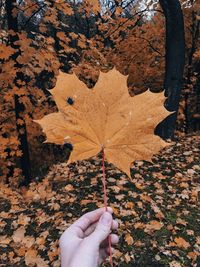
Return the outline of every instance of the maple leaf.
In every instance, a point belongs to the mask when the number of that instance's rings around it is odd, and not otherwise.
[[[54,143],[62,145],[70,142],[73,146],[73,150],[70,156],[68,163],[89,158],[99,153],[104,148],[105,157],[108,162],[112,163],[131,177],[130,172],[131,163],[136,160],[151,160],[152,155],[169,144],[154,134],[154,130],[157,124],[170,114],[163,106],[165,100],[164,93],[153,93],[149,91],[133,97],[130,97],[127,86],[127,76],[122,75],[115,69],[107,73],[101,73],[94,89],[90,89],[73,74],[67,74],[60,72],[58,77],[56,86],[50,91],[53,96],[59,110],[59,112],[50,114],[37,121],[42,127],[47,137],[46,142]]]

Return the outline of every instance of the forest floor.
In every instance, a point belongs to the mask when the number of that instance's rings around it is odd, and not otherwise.
[[[118,231],[120,241],[113,256],[115,266],[162,267],[168,266],[173,267],[195,267],[200,266],[200,207],[199,203],[200,197],[200,135],[184,137],[171,146],[163,150],[153,158],[153,163],[142,161],[135,162],[132,167],[132,180],[118,170],[111,164],[106,164],[106,171],[109,202],[114,210],[114,217],[118,219],[120,225]],[[21,266],[35,266],[42,267],[51,266],[56,267],[60,266],[58,242],[61,233],[77,218],[86,212],[94,209],[103,206],[101,159],[100,155],[92,159],[70,164],[62,163],[53,166],[48,174],[43,180],[39,179],[31,183],[28,189],[12,189],[2,184],[0,190],[0,266]],[[110,266],[107,262],[104,266]]]

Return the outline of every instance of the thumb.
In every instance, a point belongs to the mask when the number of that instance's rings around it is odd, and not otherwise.
[[[112,223],[112,216],[109,212],[105,212],[100,218],[95,230],[94,231],[90,236],[90,240],[98,242],[98,244],[99,246],[101,242],[107,238],[110,232],[111,227]]]

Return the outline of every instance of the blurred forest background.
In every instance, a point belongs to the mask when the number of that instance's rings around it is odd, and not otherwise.
[[[131,97],[149,89],[155,93],[167,89],[170,101],[165,106],[170,110],[178,110],[178,116],[173,118],[176,122],[175,129],[168,131],[171,126],[167,123],[157,131],[164,138],[175,139],[200,130],[200,0],[143,1],[133,0],[70,1],[64,0],[0,0],[0,65],[0,170],[0,181],[14,185],[27,184],[36,177],[43,177],[51,165],[67,159],[71,149],[69,144],[58,146],[51,144],[43,144],[45,137],[40,127],[33,120],[40,119],[45,115],[56,111],[56,106],[48,90],[54,87],[59,70],[70,73],[75,72],[77,76],[91,88],[95,85],[100,71],[106,72],[115,67],[123,74],[128,75],[128,86]],[[182,14],[184,21],[184,29],[183,27]],[[171,80],[167,79],[171,75]]]

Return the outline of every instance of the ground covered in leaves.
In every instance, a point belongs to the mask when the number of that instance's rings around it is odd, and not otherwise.
[[[163,267],[200,266],[200,208],[199,204],[200,194],[200,161],[199,157],[200,151],[200,136],[188,136],[178,141],[171,147],[166,148],[153,158],[153,163],[141,161],[135,162],[132,168],[132,181],[110,164],[106,164],[107,182],[110,206],[114,208],[114,213],[120,224],[119,230],[120,242],[114,255],[115,266],[126,266],[139,267],[156,266]],[[101,155],[89,160],[71,164],[68,166],[64,163],[53,166],[46,178],[33,182],[28,189],[13,189],[1,184],[0,196],[0,266],[36,266],[40,267],[51,266],[56,267],[60,265],[58,242],[61,233],[77,218],[86,212],[94,209],[103,206],[103,198],[101,180]]]

